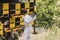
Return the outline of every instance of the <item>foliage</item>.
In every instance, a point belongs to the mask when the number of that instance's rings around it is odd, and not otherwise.
[[[55,21],[56,18],[54,18],[57,14],[58,13],[56,8],[55,10],[55,8],[57,1],[58,0],[39,0],[41,1],[37,0],[36,4],[37,6],[37,23],[38,25],[36,26],[40,26],[51,27],[53,23],[54,25]]]

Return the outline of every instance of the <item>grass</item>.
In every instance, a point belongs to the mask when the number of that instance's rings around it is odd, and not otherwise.
[[[53,29],[49,29],[46,31],[44,30],[43,32],[33,35],[32,34],[33,40],[60,40],[60,28],[56,27],[51,28]]]
[[[38,34],[31,34],[32,38],[32,40],[60,40],[60,28],[56,27],[52,27],[52,29],[48,29],[46,32],[45,28],[42,32],[42,30],[38,30]],[[21,38],[23,37],[21,37],[20,40],[23,40]]]

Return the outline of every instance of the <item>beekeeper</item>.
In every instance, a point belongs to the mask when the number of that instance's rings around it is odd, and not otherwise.
[[[22,2],[28,2],[28,0],[22,0]]]
[[[34,32],[32,33],[37,34],[37,32],[35,28],[36,24],[35,26],[36,22],[36,13],[33,13],[32,19],[33,21],[33,30]]]
[[[24,14],[24,23],[25,27],[23,35],[22,40],[32,40],[31,35],[31,29],[32,25],[30,23],[32,19],[32,18],[28,13],[27,15],[27,11],[25,11]]]

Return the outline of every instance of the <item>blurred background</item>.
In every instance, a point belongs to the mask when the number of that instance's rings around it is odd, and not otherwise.
[[[37,10],[37,25],[35,26],[48,28],[53,26],[54,26],[54,25],[58,27],[60,26],[60,22],[59,19],[60,21],[59,15],[60,17],[60,0],[36,0]]]
[[[33,40],[60,40],[60,0],[36,0],[37,13],[36,11],[37,15],[36,28],[36,32],[38,32],[38,34],[32,34]]]
[[[32,36],[33,38],[31,39],[36,40],[60,40],[60,0],[36,0],[37,13],[36,11],[37,16],[36,27],[36,32],[38,32],[38,34],[32,34]],[[21,1],[23,0],[19,0]],[[31,0],[31,1],[32,1],[33,0]]]
[[[35,32],[38,34],[35,34],[31,33],[32,39],[33,40],[60,40],[60,0],[35,0],[36,4],[36,6],[37,12],[36,10],[37,17],[36,15],[37,19],[36,19]],[[22,32],[20,37],[19,35],[19,40],[22,40]],[[24,0],[18,0],[19,2],[23,2]],[[29,0],[25,0],[27,2]],[[30,0],[32,2],[34,0]],[[34,32],[34,31],[35,30],[31,31]],[[11,0],[9,0],[9,1],[10,1]],[[13,1],[12,0],[12,2],[13,2]]]

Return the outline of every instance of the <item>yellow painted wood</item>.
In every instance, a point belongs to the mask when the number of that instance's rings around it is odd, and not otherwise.
[[[10,28],[15,28],[15,23],[11,23],[10,26]]]
[[[36,10],[36,6],[34,6],[34,12],[36,12],[37,8]]]
[[[20,26],[25,24],[24,23],[24,22],[20,22]]]
[[[3,35],[3,25],[0,21],[0,35]]]
[[[15,26],[15,18],[10,18],[10,28],[14,28]]]
[[[20,6],[21,7],[20,3],[16,3],[15,6],[15,12],[16,14],[20,14],[20,8],[21,10]]]
[[[11,32],[11,30],[5,30],[5,32]]]
[[[20,22],[23,21],[23,18],[20,18]]]
[[[26,8],[28,15],[29,13],[30,9],[29,11],[30,5],[29,1],[28,3],[27,1],[25,4],[25,10]]]
[[[20,15],[20,22],[25,21],[23,19],[24,15]]]
[[[27,14],[31,13],[30,12],[29,8],[28,10],[27,8]]]
[[[25,8],[30,8],[30,5],[29,4],[31,3],[27,2],[25,4]]]
[[[20,17],[20,14],[19,16],[17,15],[12,17],[15,18]]]
[[[9,3],[3,3],[3,16],[5,14],[9,14]]]

